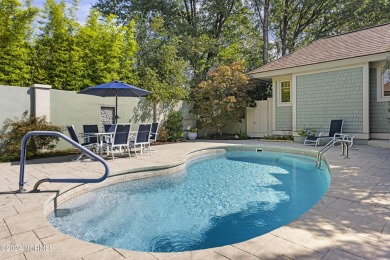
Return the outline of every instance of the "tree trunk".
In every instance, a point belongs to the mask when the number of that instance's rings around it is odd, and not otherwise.
[[[269,46],[268,48],[269,40],[268,38],[269,34],[269,0],[265,0],[264,2],[263,17],[263,65],[267,63],[268,63],[268,52]]]
[[[281,48],[282,52],[282,56],[285,56],[287,53],[287,39],[288,21],[288,16],[289,4],[289,0],[285,0],[284,3],[283,13],[281,33],[281,44],[282,44]]]

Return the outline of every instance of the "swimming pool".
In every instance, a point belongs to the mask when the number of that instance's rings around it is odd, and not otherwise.
[[[327,167],[316,170],[314,158],[294,154],[267,152],[257,153],[253,151],[230,151],[225,153],[201,158],[191,161],[184,171],[172,175],[156,177],[117,184],[98,189],[75,198],[61,205],[60,209],[66,209],[71,213],[61,216],[49,215],[48,219],[55,227],[65,233],[84,240],[112,247],[141,251],[160,252],[175,252],[210,248],[244,241],[268,232],[292,221],[312,207],[325,194],[330,182],[330,175]]]

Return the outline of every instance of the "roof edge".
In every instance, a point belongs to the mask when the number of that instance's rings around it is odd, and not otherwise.
[[[280,69],[268,70],[270,71],[256,72],[248,75],[252,77],[256,74],[265,74],[274,73],[278,71],[286,71],[295,69],[300,68],[308,67],[318,65],[324,65],[328,63],[329,67],[333,67],[331,63],[338,62],[345,60],[346,61],[350,61],[354,59],[359,59],[366,57],[373,57],[389,53],[390,52],[382,52],[380,53],[357,56],[345,59],[340,59],[328,61],[320,62],[309,64],[304,65],[296,66]],[[385,57],[379,59],[375,59],[367,61],[365,62],[375,62],[383,60],[384,62],[385,58]],[[350,65],[356,64],[360,64],[363,62],[359,61],[354,62],[348,64]],[[292,73],[297,73],[295,72],[288,72],[284,73],[284,72],[279,75],[282,75]],[[263,77],[265,78],[271,78],[277,75],[270,76],[268,75]],[[304,70],[307,71],[312,71],[310,70]],[[345,65],[340,65],[343,66]]]
[[[256,70],[261,68],[264,66],[268,65],[285,58],[319,41],[331,38],[354,33],[374,28],[390,25],[390,22],[382,24],[381,24],[369,27],[362,28],[354,31],[342,33],[334,35],[329,36],[315,40],[308,44],[303,46],[284,56],[280,57],[253,70],[247,73],[249,75],[257,73],[262,73],[260,72],[256,72]],[[326,61],[324,62],[323,62],[308,64],[297,66],[283,68],[283,69],[287,69],[297,67],[301,67],[316,64],[331,62],[331,61]],[[275,69],[273,70],[264,71],[267,72],[280,70],[282,69]],[[358,57],[362,57],[360,56],[356,56],[352,58]],[[370,56],[368,55],[363,55],[366,56]],[[337,61],[335,60],[331,60],[333,61]],[[379,54],[381,53],[376,53]]]

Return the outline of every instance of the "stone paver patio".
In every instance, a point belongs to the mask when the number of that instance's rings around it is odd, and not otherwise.
[[[18,188],[19,168],[18,163],[8,163],[0,164],[0,259],[213,259],[390,259],[390,149],[361,145],[350,151],[350,159],[340,158],[340,148],[333,148],[324,155],[331,168],[332,181],[329,190],[320,202],[298,219],[267,234],[236,244],[203,250],[179,253],[144,253],[112,248],[79,240],[57,231],[46,219],[43,207],[54,193],[70,185],[45,183],[41,185],[41,193],[13,193]],[[246,144],[260,146],[290,147],[306,150],[320,149],[293,143],[261,142],[255,139],[247,141],[199,142],[187,142],[156,146],[157,151],[151,156],[143,155],[136,158],[123,158],[108,161],[113,174],[148,166],[160,166],[186,161],[188,153],[194,150],[210,147],[224,145]],[[69,157],[27,161],[25,180],[27,191],[31,190],[36,181],[43,178],[98,177],[103,173],[103,167],[98,162],[84,161],[71,161]]]

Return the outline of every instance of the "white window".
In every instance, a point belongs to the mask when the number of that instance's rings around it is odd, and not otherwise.
[[[281,106],[287,106],[291,105],[291,81],[281,81],[278,87],[278,105]]]
[[[383,70],[383,64],[382,67],[377,68],[377,102],[381,102],[390,101],[390,71],[388,70]]]
[[[383,74],[382,79],[383,92],[382,93],[383,97],[390,97],[390,85],[389,70],[384,70]]]

